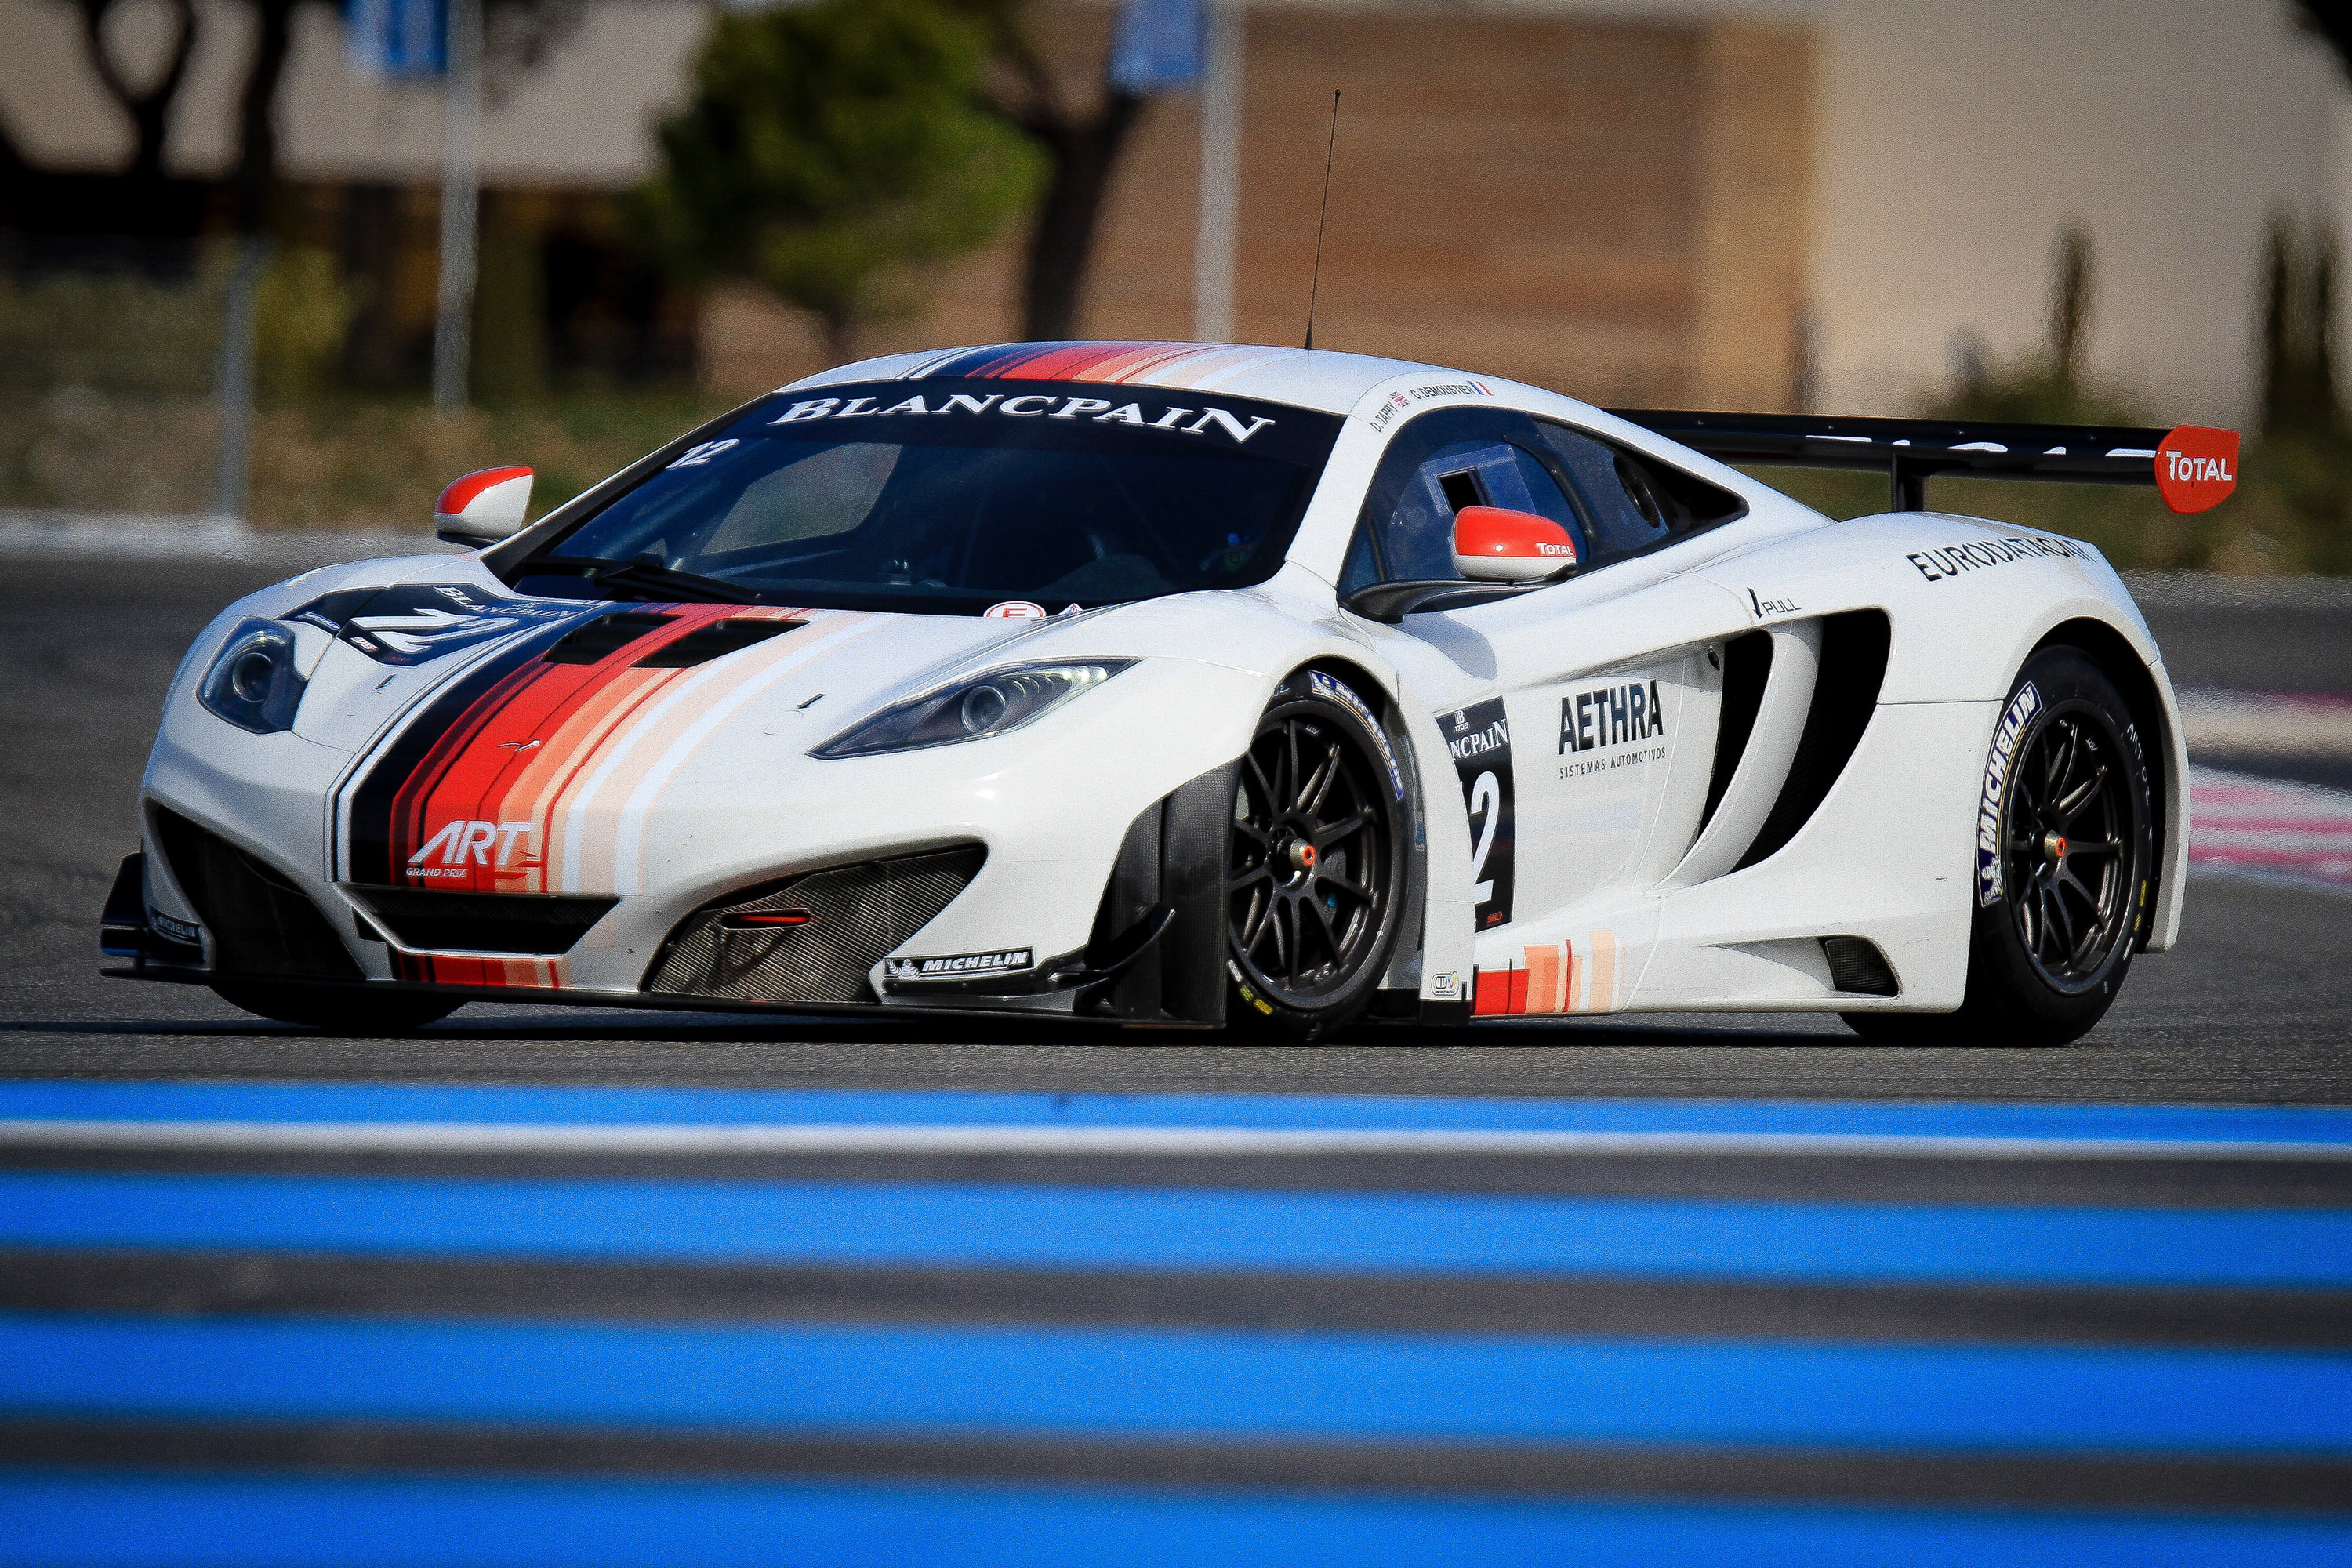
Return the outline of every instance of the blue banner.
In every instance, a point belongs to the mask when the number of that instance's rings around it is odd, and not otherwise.
[[[446,72],[447,60],[447,0],[345,0],[344,19],[348,59],[356,75],[400,78],[437,78]]]
[[[1193,85],[1202,76],[1205,18],[1202,0],[1127,0],[1117,19],[1108,72],[1111,85],[1122,92],[1140,96]]]

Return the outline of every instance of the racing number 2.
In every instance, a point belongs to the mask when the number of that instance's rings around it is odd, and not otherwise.
[[[1495,879],[1484,876],[1501,823],[1501,786],[1496,772],[1481,770],[1468,784],[1467,809],[1477,836],[1473,853],[1472,871],[1474,900],[1483,908],[1494,900]]]
[[[1509,734],[1502,700],[1494,699],[1440,716],[1439,722],[1463,787],[1473,837],[1472,869],[1475,929],[1483,930],[1507,923],[1511,917],[1515,850],[1514,797]]]

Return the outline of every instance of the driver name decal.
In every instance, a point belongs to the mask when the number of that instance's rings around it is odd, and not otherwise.
[[[1516,836],[1514,786],[1509,731],[1503,701],[1498,698],[1441,715],[1438,722],[1463,787],[1471,832],[1474,929],[1482,931],[1509,922],[1512,909]]]

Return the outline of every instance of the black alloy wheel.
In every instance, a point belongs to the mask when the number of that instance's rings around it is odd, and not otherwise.
[[[2021,748],[2011,774],[2004,837],[2006,900],[2022,946],[2042,979],[2054,989],[2071,992],[2096,983],[2131,920],[2134,812],[2122,739],[2106,715],[2090,703],[2079,701],[2053,711]]]
[[[2055,645],[2030,658],[2012,686],[1985,771],[1986,796],[2000,801],[1996,834],[1979,837],[1970,824],[1979,855],[1965,999],[1957,1013],[1848,1013],[1843,1018],[1859,1035],[1875,1043],[2050,1047],[2075,1040],[2100,1021],[2118,993],[2152,912],[2155,856],[2154,799],[2141,738],[2127,703],[2096,662],[2081,649]]]
[[[1403,810],[1386,757],[1386,738],[1349,689],[1324,676],[1307,676],[1286,684],[1267,710],[1242,763],[1234,805],[1228,889],[1228,967],[1235,990],[1229,1014],[1239,1022],[1268,1022],[1311,1039],[1338,1027],[1370,1003],[1396,945],[1404,868],[1399,847]]]

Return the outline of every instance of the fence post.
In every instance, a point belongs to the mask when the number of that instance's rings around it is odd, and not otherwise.
[[[483,33],[482,0],[447,0],[447,69],[445,78],[445,141],[440,222],[440,258],[433,373],[435,408],[446,413],[465,406],[468,403],[471,319],[476,288]]]
[[[258,284],[268,258],[268,240],[260,235],[242,236],[225,304],[216,398],[220,419],[215,510],[220,517],[241,521],[246,518],[248,500],[249,456],[254,395],[254,345],[256,304]]]
[[[1200,184],[1196,225],[1194,338],[1202,342],[1232,342],[1234,331],[1234,263],[1240,195],[1239,179],[1244,36],[1244,0],[1208,0],[1202,9],[1205,36],[1200,136]]]

